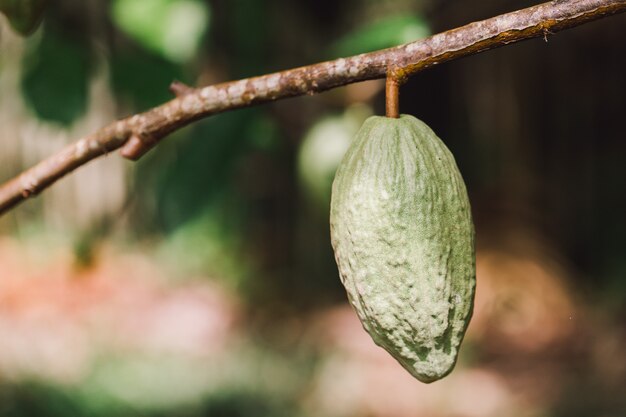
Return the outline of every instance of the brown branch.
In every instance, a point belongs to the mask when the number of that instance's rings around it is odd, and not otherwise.
[[[138,159],[168,134],[194,121],[217,113],[280,99],[319,92],[356,82],[385,77],[390,70],[401,80],[431,66],[531,38],[541,37],[597,19],[626,11],[626,0],[557,0],[473,23],[414,42],[387,49],[270,74],[196,89],[179,84],[173,85],[171,89],[177,95],[175,99],[141,114],[117,121],[93,134],[82,139],[0,186],[0,214],[4,213],[22,201],[35,195],[68,173],[91,160],[119,148],[124,157],[134,160]]]

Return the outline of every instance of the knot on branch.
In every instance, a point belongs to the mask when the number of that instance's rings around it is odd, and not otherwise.
[[[175,80],[170,84],[169,88],[170,92],[174,94],[177,97],[182,97],[191,93],[195,90],[193,87],[188,86],[188,85],[177,80]]]
[[[147,135],[135,132],[133,132],[120,151],[120,155],[129,160],[136,161],[142,157],[146,153],[161,139],[155,135]]]

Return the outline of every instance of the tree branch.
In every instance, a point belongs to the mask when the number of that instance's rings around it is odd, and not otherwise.
[[[387,49],[260,76],[195,89],[176,82],[170,88],[178,97],[146,112],[118,121],[74,143],[11,180],[0,186],[0,216],[22,201],[37,194],[68,173],[91,160],[120,148],[122,156],[134,160],[138,159],[168,134],[192,122],[217,113],[285,98],[321,92],[352,83],[385,77],[389,71],[400,81],[428,67],[531,38],[541,37],[610,15],[626,11],[626,0],[557,0],[473,23],[410,43]]]

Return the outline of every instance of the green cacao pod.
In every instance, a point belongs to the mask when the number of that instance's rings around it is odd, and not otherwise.
[[[0,0],[0,12],[5,14],[14,30],[24,36],[28,35],[35,31],[41,22],[47,2],[47,0]]]
[[[467,192],[453,156],[443,143],[426,124],[408,114],[396,119],[377,116],[367,118],[338,167],[333,184],[330,215],[331,239],[342,282],[349,298],[365,329],[377,344],[385,349],[416,378],[424,382],[432,382],[446,376],[455,365],[460,344],[472,314],[475,285],[475,264],[474,231]]]

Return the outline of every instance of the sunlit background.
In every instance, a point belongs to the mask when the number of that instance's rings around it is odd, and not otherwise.
[[[330,92],[216,115],[172,135],[135,165],[113,154],[87,165],[0,219],[0,416],[5,417],[175,417],[307,417],[503,417],[626,417],[626,59],[626,16],[615,16],[543,39],[533,40],[442,65],[414,77],[401,89],[401,110],[427,122],[451,148],[468,185],[476,224],[478,285],[474,315],[454,373],[429,386],[415,380],[369,338],[348,305],[338,277],[329,241],[328,210],[331,181],[340,158],[365,117],[383,112],[383,83],[376,81],[347,86]],[[369,0],[84,0],[55,0],[41,29],[27,39],[20,38],[0,19],[0,181],[4,181],[75,140],[115,120],[170,100],[170,81],[205,85],[383,48],[533,4],[529,1]]]

